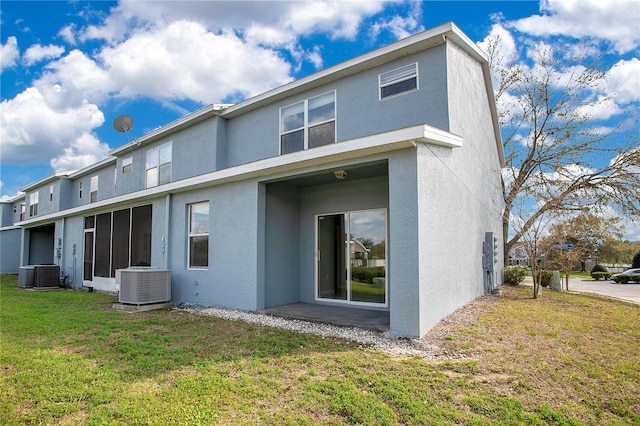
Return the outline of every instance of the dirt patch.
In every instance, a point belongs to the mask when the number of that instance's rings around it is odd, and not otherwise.
[[[434,354],[439,358],[443,358],[452,359],[469,357],[471,354],[469,350],[452,350],[452,345],[448,344],[456,333],[461,329],[473,326],[482,314],[496,304],[501,296],[487,295],[478,298],[455,311],[443,319],[426,334],[422,337],[421,341],[426,344],[434,347]]]

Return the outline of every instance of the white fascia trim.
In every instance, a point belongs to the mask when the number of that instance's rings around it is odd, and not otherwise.
[[[67,177],[76,172],[74,171],[68,171],[64,172],[57,172],[53,174],[39,180],[31,183],[19,189],[19,191],[26,192],[30,190],[60,179],[60,178]]]
[[[462,147],[462,137],[426,124],[414,126],[337,143],[269,158],[220,170],[123,195],[19,222],[15,225],[24,226],[50,222],[59,218],[91,211],[96,211],[153,199],[172,193],[178,193],[205,187],[254,178],[270,177],[274,174],[298,170],[311,166],[355,158],[412,147],[419,143],[432,144],[452,148]]]
[[[113,163],[116,161],[116,157],[112,156],[109,156],[96,163],[90,165],[71,174],[69,176],[70,179],[74,179],[85,175],[95,171]]]
[[[0,227],[0,232],[14,230],[18,230],[23,229],[19,226],[13,225],[15,226],[10,226]]]

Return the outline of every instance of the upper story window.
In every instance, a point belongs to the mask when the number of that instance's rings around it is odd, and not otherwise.
[[[98,198],[98,176],[92,176],[90,182],[90,202],[96,202]]]
[[[132,169],[132,157],[127,157],[122,160],[122,174],[130,172]]]
[[[50,185],[49,190],[49,201],[53,201],[54,186],[52,185]]]
[[[39,193],[40,192],[35,192],[30,194],[29,199],[29,203],[30,207],[29,212],[30,216],[34,216],[38,214]]]
[[[83,193],[83,181],[79,181],[79,199],[82,199]]]
[[[407,92],[418,90],[418,63],[414,63],[379,75],[380,99],[382,99]]]
[[[188,264],[189,268],[208,268],[208,253],[209,231],[209,202],[202,202],[189,205],[189,225],[188,258]]]
[[[21,203],[20,206],[20,219],[18,220],[23,221],[25,218],[25,214],[26,208],[25,203]]]
[[[333,143],[336,139],[336,92],[332,91],[327,93],[301,101],[280,109],[280,153],[284,154]]]
[[[157,147],[149,149],[146,153],[146,187],[148,188],[171,182],[172,142],[168,142]]]

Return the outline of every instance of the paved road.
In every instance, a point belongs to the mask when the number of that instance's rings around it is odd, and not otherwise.
[[[572,291],[584,293],[593,293],[629,301],[640,304],[640,284],[617,284],[614,282],[609,280],[605,281],[595,281],[578,278],[570,278],[569,283],[569,291]],[[531,277],[527,277],[523,284],[528,285],[532,285]],[[564,280],[562,280],[563,284],[564,286]]]

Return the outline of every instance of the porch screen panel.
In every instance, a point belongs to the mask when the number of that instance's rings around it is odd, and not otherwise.
[[[90,232],[85,232],[84,237],[84,251],[83,274],[83,280],[91,281],[93,277],[93,256],[94,238],[94,234],[91,230]]]
[[[131,219],[131,266],[151,266],[151,243],[152,221],[152,205],[146,205],[133,208]]]
[[[113,212],[112,264],[111,276],[115,278],[115,269],[126,269],[129,265],[129,245],[130,223],[130,209],[126,209]]]
[[[110,277],[111,267],[110,269],[111,247],[111,213],[105,213],[96,216],[95,241],[95,255],[94,276],[103,277]]]

